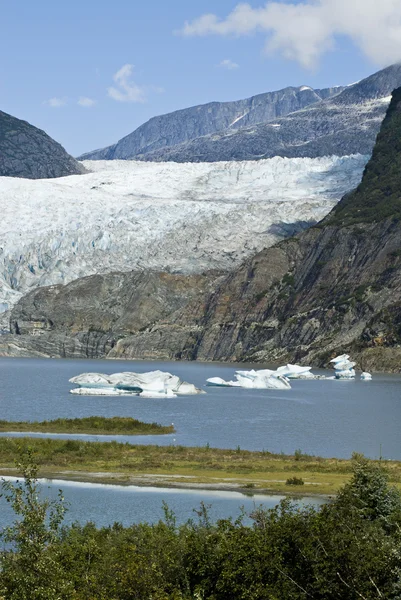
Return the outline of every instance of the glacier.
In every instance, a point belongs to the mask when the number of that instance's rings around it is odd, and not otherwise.
[[[88,173],[55,179],[40,180],[0,177],[0,309],[5,325],[8,312],[20,297],[36,287],[64,283],[92,274],[148,269],[184,273],[199,273],[209,269],[230,270],[251,255],[289,235],[293,224],[314,222],[324,217],[344,194],[359,183],[368,155],[354,155],[345,157],[301,158],[275,158],[257,161],[206,163],[155,163],[132,161],[83,161]]]

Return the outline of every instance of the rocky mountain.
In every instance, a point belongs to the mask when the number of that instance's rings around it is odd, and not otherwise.
[[[306,86],[286,89],[235,102],[206,104],[153,118],[113,146],[82,155],[81,159],[138,159],[147,161],[206,162],[256,160],[277,156],[288,157],[317,157],[333,155],[342,156],[359,153],[367,155],[371,152],[393,90],[401,85],[401,64],[396,64],[380,71],[361,81],[349,86],[315,90]]]
[[[163,314],[152,313],[153,296],[158,297],[161,274],[154,274],[152,292],[127,279],[123,287],[129,286],[129,293],[102,276],[32,292],[18,303],[12,314],[13,335],[0,337],[1,352],[5,354],[33,353],[56,356],[87,356],[175,358],[276,362],[297,361],[324,365],[333,353],[350,350],[364,369],[400,370],[401,352],[401,88],[394,92],[371,159],[366,167],[362,181],[355,191],[347,195],[320,224],[257,254],[228,275],[210,273],[193,287],[193,280],[180,276],[180,285],[174,289],[179,296]],[[93,322],[86,317],[89,298],[94,298],[106,312],[116,305],[123,316],[121,327],[99,313],[99,319]],[[139,294],[131,305],[128,299],[130,292]],[[143,310],[149,317],[140,320]],[[116,277],[139,277],[134,274]]]
[[[401,63],[389,67],[361,81],[346,88],[338,94],[299,110],[267,122],[242,127],[236,130],[226,129],[211,135],[206,135],[178,145],[144,153],[140,158],[144,160],[184,162],[235,160],[257,160],[274,156],[293,157],[315,157],[333,155],[341,156],[358,153],[370,154],[388,106],[393,89],[401,86]]]
[[[43,131],[26,122],[0,111],[0,176],[35,179],[59,177],[86,172],[84,167],[66,152],[63,147],[52,139]]]
[[[342,91],[345,87],[336,87],[319,90],[315,90],[307,86],[300,87],[289,87],[282,90],[257,95],[243,100],[228,102],[214,102],[185,109],[152,118],[144,124],[112,146],[84,154],[78,159],[83,160],[95,160],[132,159],[161,149],[173,147],[199,137],[226,130],[231,132],[258,123],[270,121],[293,112],[330,97]]]

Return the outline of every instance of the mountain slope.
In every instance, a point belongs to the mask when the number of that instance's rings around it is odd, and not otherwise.
[[[401,86],[401,65],[397,63],[353,85],[347,87],[339,94],[282,117],[236,130],[229,129],[205,136],[172,147],[142,154],[142,160],[186,162],[233,160],[257,160],[274,156],[293,157],[313,157],[333,155],[341,156],[355,153],[370,154],[390,100],[393,89]]]
[[[155,313],[144,326],[117,328],[100,320],[92,330],[83,323],[86,309],[85,290],[89,293],[88,282],[81,281],[81,300],[77,301],[71,293],[71,284],[32,292],[18,303],[12,314],[13,331],[35,333],[38,329],[41,335],[12,335],[0,337],[0,351],[6,354],[35,353],[85,356],[186,358],[190,359],[275,362],[298,361],[324,365],[333,354],[348,350],[355,355],[361,368],[399,371],[401,358],[401,181],[399,170],[401,162],[400,132],[401,126],[401,88],[394,92],[376,147],[359,187],[343,199],[326,219],[317,226],[261,252],[224,277],[210,274],[201,294],[193,293],[192,280],[180,280],[180,293],[185,298],[192,294],[192,301],[177,303],[159,319]],[[112,288],[105,297],[110,306],[115,304],[132,319],[136,318],[118,288]],[[52,321],[57,315],[55,296],[58,306],[68,303],[67,320],[61,313],[55,321],[64,323],[59,327]],[[152,304],[152,298],[142,292],[137,305]],[[96,341],[103,339],[101,349]]]
[[[0,176],[36,179],[45,178],[52,178],[81,173],[85,171],[84,167],[66,152],[61,145],[56,142],[43,131],[25,122],[0,111]]]
[[[268,121],[298,110],[341,92],[344,88],[340,87],[315,90],[306,86],[296,88],[289,87],[279,91],[261,94],[242,100],[230,102],[214,102],[177,111],[164,115],[154,117],[114,145],[81,155],[80,160],[96,160],[129,159],[164,148],[174,146],[205,135],[214,133],[227,129],[231,131],[254,124]]]

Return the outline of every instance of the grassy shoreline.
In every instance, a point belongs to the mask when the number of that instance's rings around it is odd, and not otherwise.
[[[32,422],[24,421],[10,421],[0,420],[0,432],[22,432],[55,433],[66,434],[70,433],[108,435],[155,435],[170,434],[175,432],[174,426],[163,426],[156,423],[145,423],[129,417],[111,417],[93,416],[91,417],[70,419],[62,418],[50,421],[36,421]]]
[[[279,455],[266,452],[254,452],[237,449],[233,450],[213,449],[207,446],[194,448],[179,446],[132,445],[115,442],[87,442],[76,440],[62,440],[35,438],[14,438],[0,437],[0,474],[16,475],[15,460],[21,448],[30,447],[39,466],[39,477],[132,485],[220,489],[262,493],[301,495],[333,495],[352,477],[352,461],[348,459],[329,459],[304,455],[299,452],[292,456]],[[390,482],[401,489],[401,461],[385,461],[380,462],[389,472]],[[287,485],[287,480],[295,477],[303,480],[304,485]]]

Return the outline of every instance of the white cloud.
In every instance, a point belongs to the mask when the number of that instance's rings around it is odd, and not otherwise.
[[[89,108],[93,107],[96,103],[96,101],[88,97],[84,97],[80,96],[78,100],[77,104],[83,107]]]
[[[287,59],[298,61],[303,67],[314,68],[322,55],[334,47],[336,36],[347,36],[373,62],[379,65],[384,65],[401,60],[401,0],[305,0],[299,3],[271,1],[256,9],[245,3],[238,4],[226,18],[220,19],[215,14],[206,14],[190,22],[186,22],[180,33],[185,36],[203,36],[212,34],[224,36],[232,35],[241,36],[261,32],[267,34],[266,53],[280,52]]]
[[[46,100],[43,104],[47,105],[53,108],[58,108],[67,105],[67,99],[65,98],[53,97],[48,100]]]
[[[146,101],[146,91],[145,87],[138,86],[132,79],[132,75],[134,66],[131,64],[126,64],[117,71],[113,77],[117,87],[108,87],[108,95],[115,100],[121,102],[137,102],[142,103]]]
[[[218,66],[224,68],[228,70],[235,70],[239,68],[239,64],[236,63],[230,59],[225,59],[221,61]]]

